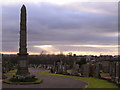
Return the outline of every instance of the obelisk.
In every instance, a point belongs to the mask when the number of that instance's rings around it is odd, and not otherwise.
[[[30,74],[28,70],[28,65],[27,54],[28,56],[27,49],[27,24],[26,26],[27,19],[26,8],[24,4],[21,9],[20,22],[20,40],[19,45],[20,49],[19,47],[18,60],[18,69],[16,74],[19,75],[25,76]]]

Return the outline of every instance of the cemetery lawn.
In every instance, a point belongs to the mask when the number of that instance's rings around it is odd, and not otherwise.
[[[47,69],[41,68],[37,68],[34,70],[45,70]]]
[[[13,70],[12,70],[4,74],[7,75],[15,75],[17,71],[17,69]]]
[[[39,73],[42,75],[47,75],[56,76],[65,77],[72,78],[79,79],[88,83],[88,87],[86,88],[118,88],[116,85],[105,80],[94,78],[90,77],[86,77],[72,76],[59,74],[55,74],[51,73],[48,71],[43,71]]]
[[[109,73],[102,73],[99,75],[104,76],[110,76]]]

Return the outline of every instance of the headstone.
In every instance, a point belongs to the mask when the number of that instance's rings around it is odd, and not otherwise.
[[[115,82],[118,84],[120,84],[120,62],[116,62],[116,73]]]
[[[67,74],[67,67],[66,62],[63,66],[63,74]]]
[[[116,63],[114,62],[112,62],[112,68],[113,66],[112,70],[112,74],[111,75],[112,81],[115,81],[116,73]]]
[[[109,73],[110,66],[110,62],[108,61],[102,61],[102,69],[104,73]]]
[[[62,67],[60,62],[57,62],[57,73],[60,74],[61,72],[61,67]]]
[[[96,75],[96,65],[94,64],[90,64],[90,77],[96,77],[95,73]]]
[[[71,71],[72,75],[78,75],[79,71],[79,64],[76,64],[76,62],[74,62],[73,67]]]
[[[110,76],[112,76],[112,72],[113,66],[112,67],[113,63],[111,62],[110,61],[110,65],[109,72]]]
[[[100,78],[100,65],[98,64],[94,65],[96,66],[95,71],[95,76],[96,78]]]
[[[87,77],[91,76],[90,75],[90,65],[89,64],[86,64],[82,65],[82,73],[81,71],[82,76]]]

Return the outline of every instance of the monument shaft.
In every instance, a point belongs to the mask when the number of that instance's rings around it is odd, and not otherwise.
[[[26,36],[27,31],[25,30],[27,30],[26,25],[26,18],[27,20],[26,15],[26,7],[23,5],[21,9],[21,15],[20,19],[21,17],[20,22],[20,41],[19,45],[20,43],[19,54],[27,54],[27,47],[26,49],[27,45],[26,41],[27,39],[27,34]]]
[[[27,49],[27,33],[26,29],[27,31],[26,20],[27,20],[26,13],[26,8],[24,4],[21,9],[20,22],[20,38],[19,47],[20,45],[18,56],[18,69],[16,74],[19,75],[25,76],[30,74],[28,70],[28,65],[27,54],[28,56]]]

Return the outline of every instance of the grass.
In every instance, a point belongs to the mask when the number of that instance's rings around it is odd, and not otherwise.
[[[17,69],[13,70],[12,70],[4,74],[7,75],[15,75],[17,71]]]
[[[109,73],[103,73],[103,72],[99,75],[104,76],[110,76]]]
[[[56,76],[65,77],[78,79],[82,80],[88,83],[88,87],[86,88],[118,88],[116,85],[105,80],[95,78],[87,77],[83,77],[73,76],[65,75],[57,74],[49,73],[49,71],[44,71],[39,73],[42,75],[47,75]]]
[[[8,78],[3,81],[5,83],[17,85],[21,85],[32,84],[40,84],[42,81],[42,79],[36,77],[36,80],[32,82],[12,82],[11,79],[13,78]]]
[[[35,68],[35,70],[45,70],[47,69],[41,68]]]

